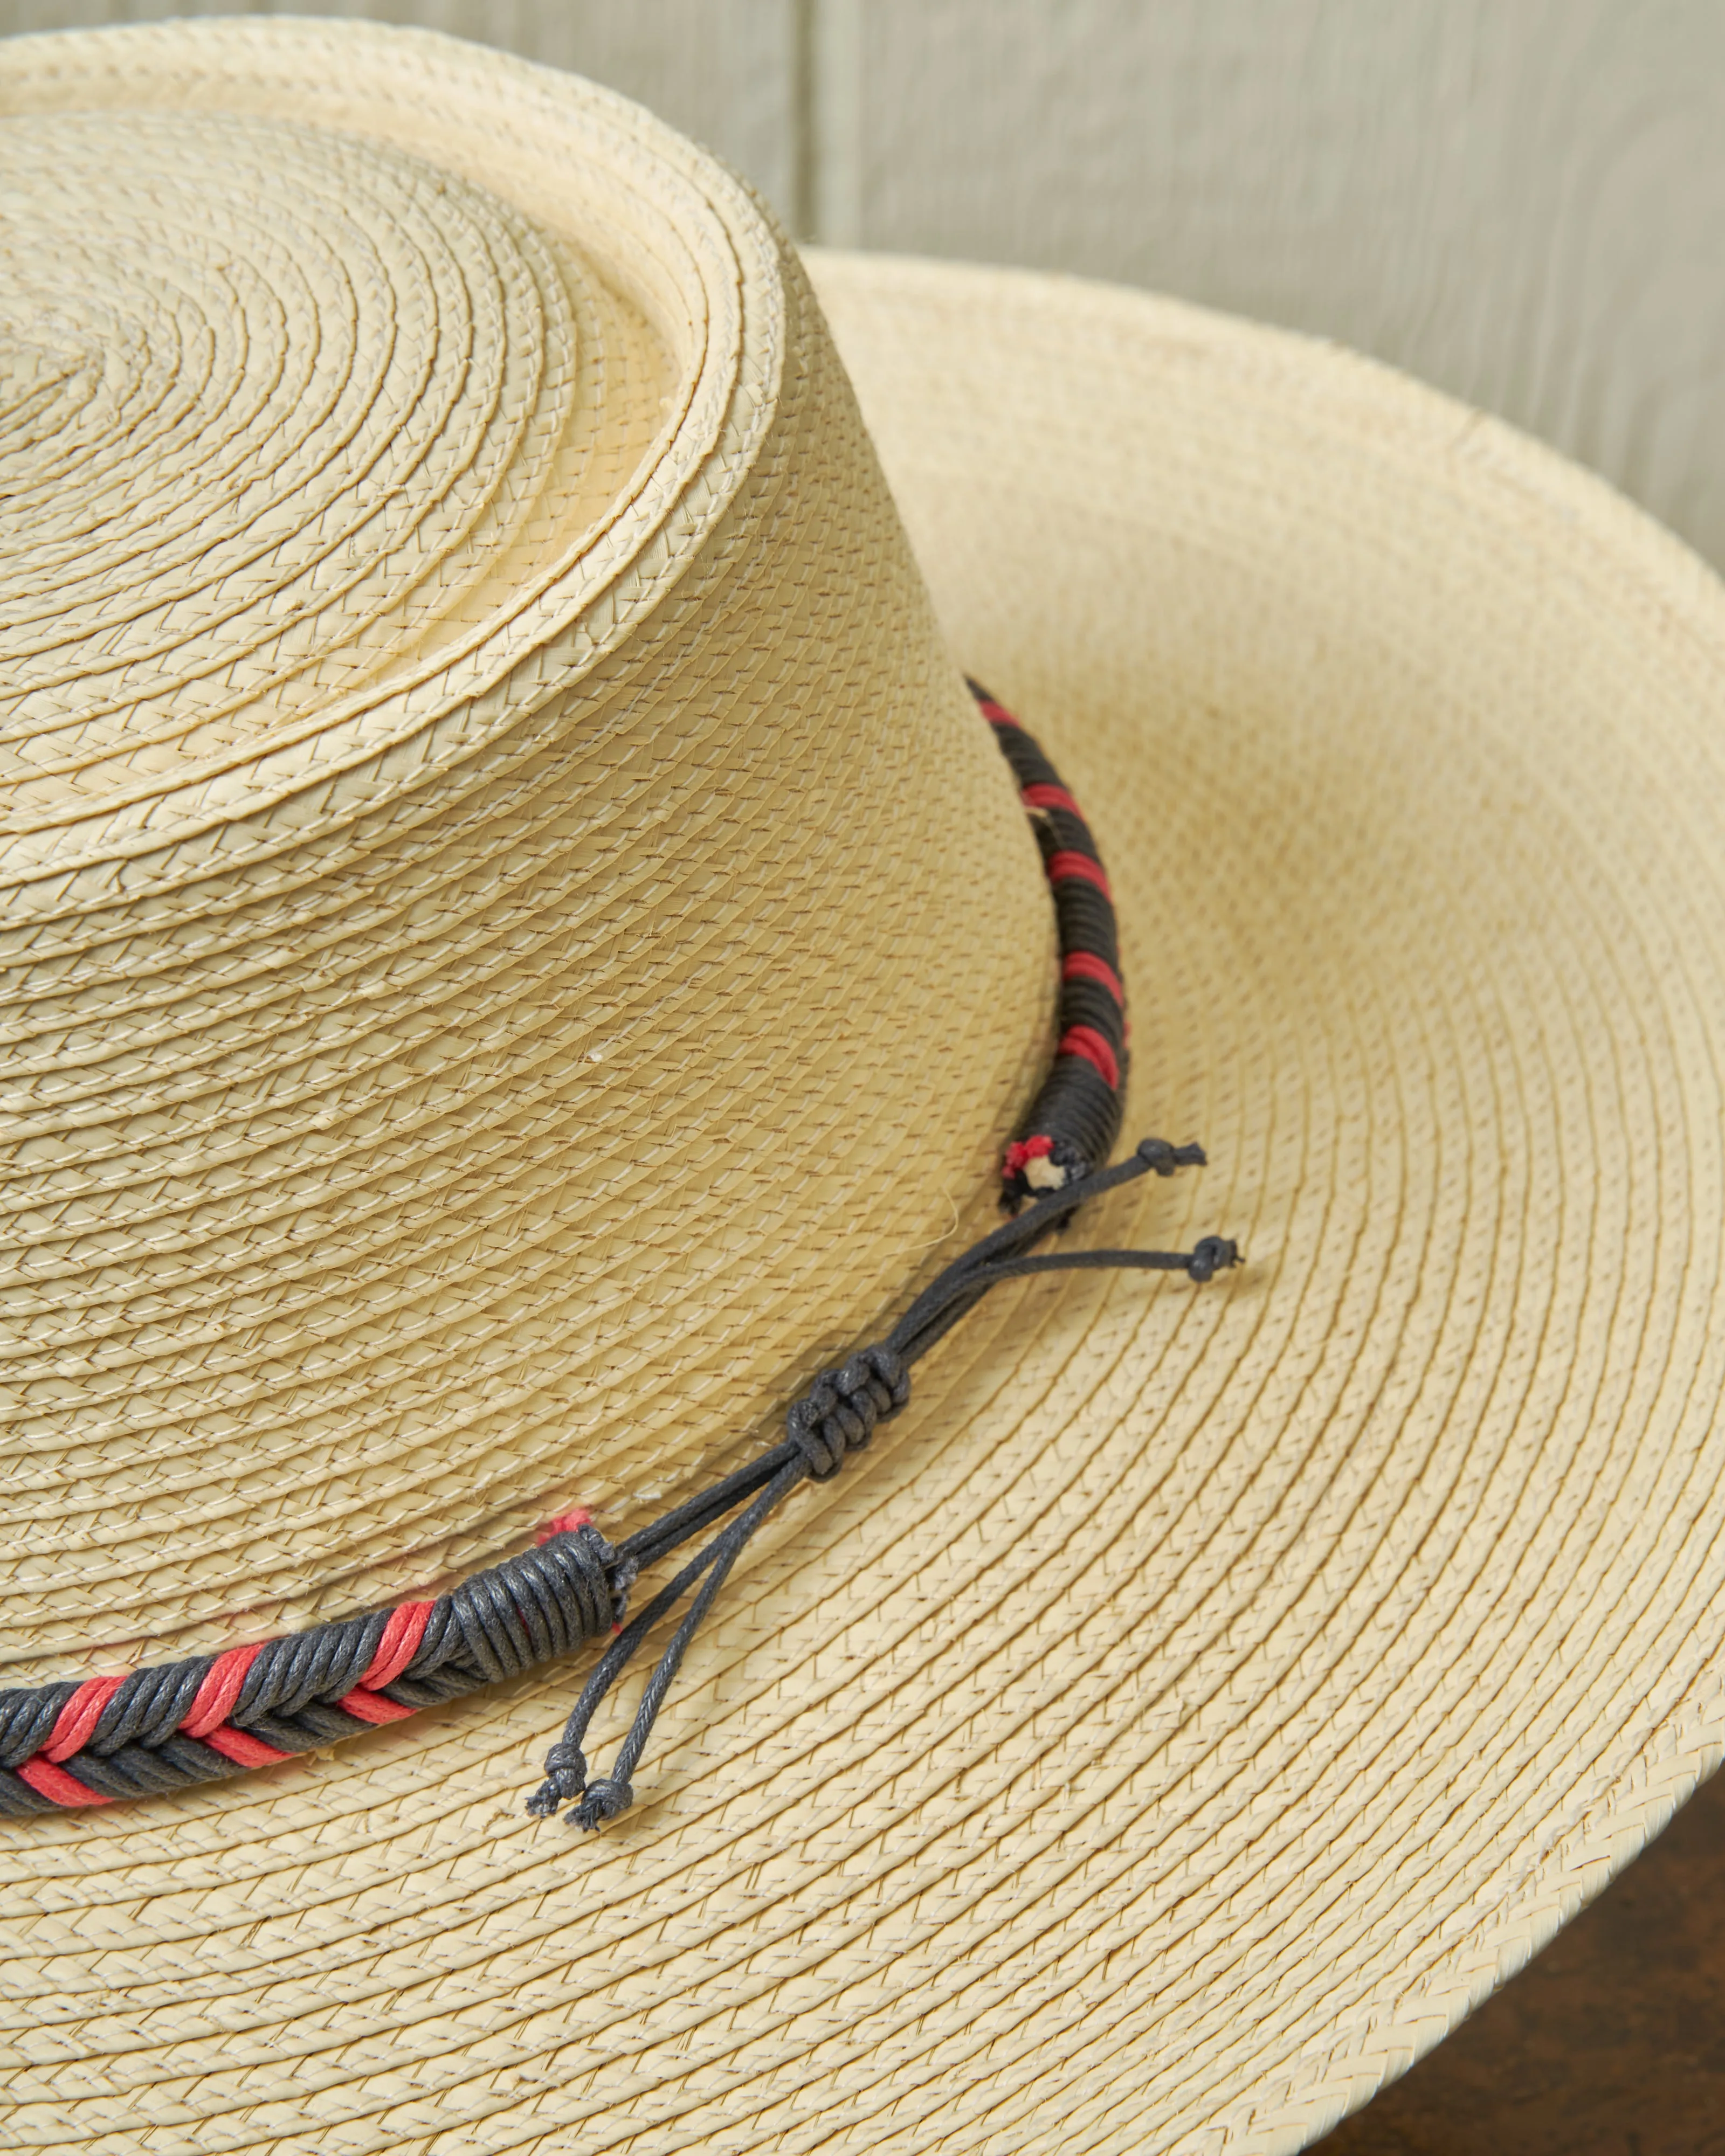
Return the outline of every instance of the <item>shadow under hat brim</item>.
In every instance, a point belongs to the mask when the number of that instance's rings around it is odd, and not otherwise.
[[[230,1785],[4,1830],[16,2143],[285,2152],[400,2150],[1278,2151],[1299,2148],[1438,2038],[1625,1863],[1720,1757],[1721,1073],[1725,1056],[1725,802],[1715,737],[1725,684],[1725,595],[1707,570],[1604,489],[1494,424],[1345,354],[1137,295],[1021,274],[821,255],[814,272],[957,657],[1039,731],[1098,829],[1118,898],[1135,1041],[1129,1134],[1204,1140],[1211,1170],[1121,1194],[1076,1232],[1097,1244],[1234,1235],[1249,1262],[1222,1286],[1101,1276],[1026,1282],[996,1295],[923,1366],[912,1408],[834,1485],[795,1498],[692,1652],[620,1824],[586,1838],[521,1810],[576,1683],[572,1666]],[[622,1735],[628,1686],[593,1754]]]

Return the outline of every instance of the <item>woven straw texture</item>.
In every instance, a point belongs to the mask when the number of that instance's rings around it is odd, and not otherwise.
[[[521,1813],[572,1684],[557,1671],[241,1782],[4,1831],[8,2145],[302,2156],[545,2152],[1291,2152],[1436,2038],[1638,1848],[1719,1756],[1725,954],[1725,594],[1690,557],[1600,488],[1489,422],[1338,353],[1134,295],[1026,276],[827,258],[814,275],[955,651],[1038,730],[1088,809],[1113,872],[1136,1024],[1132,1130],[1204,1137],[1214,1168],[1111,1201],[1092,1241],[1238,1235],[1250,1264],[1222,1288],[1099,1276],[1004,1289],[920,1368],[914,1402],[860,1466],[789,1504],[694,1650],[625,1820],[585,1840]],[[285,549],[254,639],[213,508],[192,529],[139,510],[121,573],[85,598],[75,572],[110,528],[22,427],[47,503],[17,553],[58,533],[63,602],[35,617],[18,844],[44,849],[6,924],[34,1064],[14,1065],[29,1249],[5,1306],[28,1366],[8,1468],[38,1512],[8,1590],[7,1641],[34,1674],[364,1600],[524,1532],[536,1502],[594,1493],[616,1527],[743,1441],[824,1353],[858,1340],[982,1219],[991,1159],[1048,1044],[1047,899],[999,761],[955,685],[817,315],[749,200],[696,154],[598,92],[433,41],[275,27],[20,44],[0,59],[58,284],[12,409],[81,425],[124,518],[128,434],[97,405],[134,334],[143,391],[284,229],[244,223],[249,158],[293,161],[305,286],[365,291],[342,206],[361,173],[380,252],[469,244],[554,266],[583,350],[628,357],[552,413],[516,512],[443,486],[429,542],[364,553],[397,626]],[[80,108],[195,109],[196,127],[103,118],[95,177],[146,157],[221,201],[222,272],[164,215],[162,272],[127,284],[119,217],[52,208],[89,141]],[[570,613],[514,646],[533,583],[488,583],[493,544],[563,566]],[[694,448],[671,402],[727,336],[736,360]],[[465,635],[498,670],[475,690],[448,651]],[[187,458],[222,491],[213,418]]]

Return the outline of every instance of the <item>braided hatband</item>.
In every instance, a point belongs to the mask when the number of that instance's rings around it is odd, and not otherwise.
[[[1040,847],[1055,905],[1060,959],[1060,1034],[1053,1063],[1026,1120],[1004,1152],[1003,1172],[1005,1204],[1064,1188],[1106,1163],[1118,1137],[1122,1116],[1128,1035],[1111,891],[1096,842],[1077,803],[1035,741],[1003,706],[973,680],[968,685],[1013,771]]]
[[[547,1814],[569,1802],[589,1827],[620,1815],[634,1799],[629,1778],[689,1641],[750,1536],[778,1502],[802,1480],[828,1478],[909,1399],[911,1365],[999,1282],[1037,1272],[1110,1265],[1183,1271],[1200,1281],[1236,1261],[1234,1245],[1207,1237],[1190,1253],[1096,1250],[1035,1257],[1029,1248],[1093,1196],[1135,1176],[1203,1163],[1201,1151],[1149,1140],[1117,1168],[1102,1169],[1120,1130],[1127,1032],[1111,896],[1096,844],[1075,801],[1034,741],[999,702],[971,685],[1015,776],[1038,838],[1057,914],[1061,965],[1060,1031],[1050,1070],[1002,1164],[1010,1220],[937,1276],[884,1339],[819,1375],[788,1410],[785,1436],[757,1459],[614,1548],[583,1511],[551,1521],[536,1546],[468,1579],[449,1593],[252,1645],[129,1673],[0,1692],[0,1815],[17,1816],[145,1795],[255,1769],[513,1676],[609,1632],[613,1640],[589,1677],[531,1807]],[[593,1712],[653,1625],[691,1592],[693,1601],[653,1675],[612,1774],[590,1781],[580,1743]],[[727,1524],[629,1622],[627,1594],[639,1572],[734,1512]]]

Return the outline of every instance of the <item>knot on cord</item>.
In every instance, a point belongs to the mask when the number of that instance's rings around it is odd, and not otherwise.
[[[1153,1137],[1142,1141],[1136,1149],[1136,1155],[1152,1172],[1164,1177],[1171,1177],[1182,1167],[1204,1167],[1208,1165],[1207,1157],[1202,1146],[1195,1143],[1176,1147],[1166,1140]]]
[[[597,1779],[588,1784],[583,1797],[572,1815],[574,1823],[579,1827],[591,1831],[623,1815],[634,1803],[633,1789],[626,1779],[615,1776]]]
[[[910,1377],[902,1358],[883,1342],[858,1350],[840,1367],[822,1372],[787,1411],[786,1425],[788,1439],[803,1460],[810,1479],[826,1480],[837,1472],[848,1453],[867,1446],[878,1421],[896,1412],[910,1398]]]
[[[579,1746],[562,1742],[552,1747],[547,1757],[545,1779],[526,1806],[530,1814],[542,1817],[552,1816],[565,1804],[583,1797],[587,1787],[587,1762]]]
[[[1214,1236],[1205,1236],[1197,1242],[1186,1265],[1188,1275],[1195,1283],[1203,1284],[1213,1279],[1218,1272],[1232,1267],[1240,1261],[1237,1245],[1234,1241]]]

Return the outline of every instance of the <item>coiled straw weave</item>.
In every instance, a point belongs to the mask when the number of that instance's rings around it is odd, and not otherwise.
[[[1070,280],[833,257],[812,268],[953,653],[1026,721],[1086,808],[1112,883],[1134,1025],[1127,1129],[1204,1138],[1204,1178],[1146,1178],[1072,1239],[1178,1245],[1221,1224],[1250,1257],[1224,1291],[1106,1273],[1006,1284],[919,1366],[916,1394],[853,1471],[789,1497],[726,1584],[654,1731],[650,1789],[599,1836],[521,1813],[569,1695],[557,1669],[250,1776],[153,1801],[5,1825],[0,2025],[13,2144],[182,2156],[558,2152],[1282,2156],[1451,2026],[1656,1832],[1725,1743],[1725,599],[1710,573],[1601,488],[1479,416],[1327,348]],[[6,206],[32,243],[5,249],[7,756],[8,1504],[0,1618],[15,1684],[207,1651],[439,1588],[581,1501],[617,1536],[746,1455],[815,1372],[869,1338],[993,1218],[996,1143],[1028,1105],[1055,1033],[1048,893],[1009,778],[948,659],[820,314],[763,213],[707,158],[612,98],[494,56],[367,28],[192,24],[0,46]],[[608,1760],[638,1702],[626,1681],[592,1732]]]

